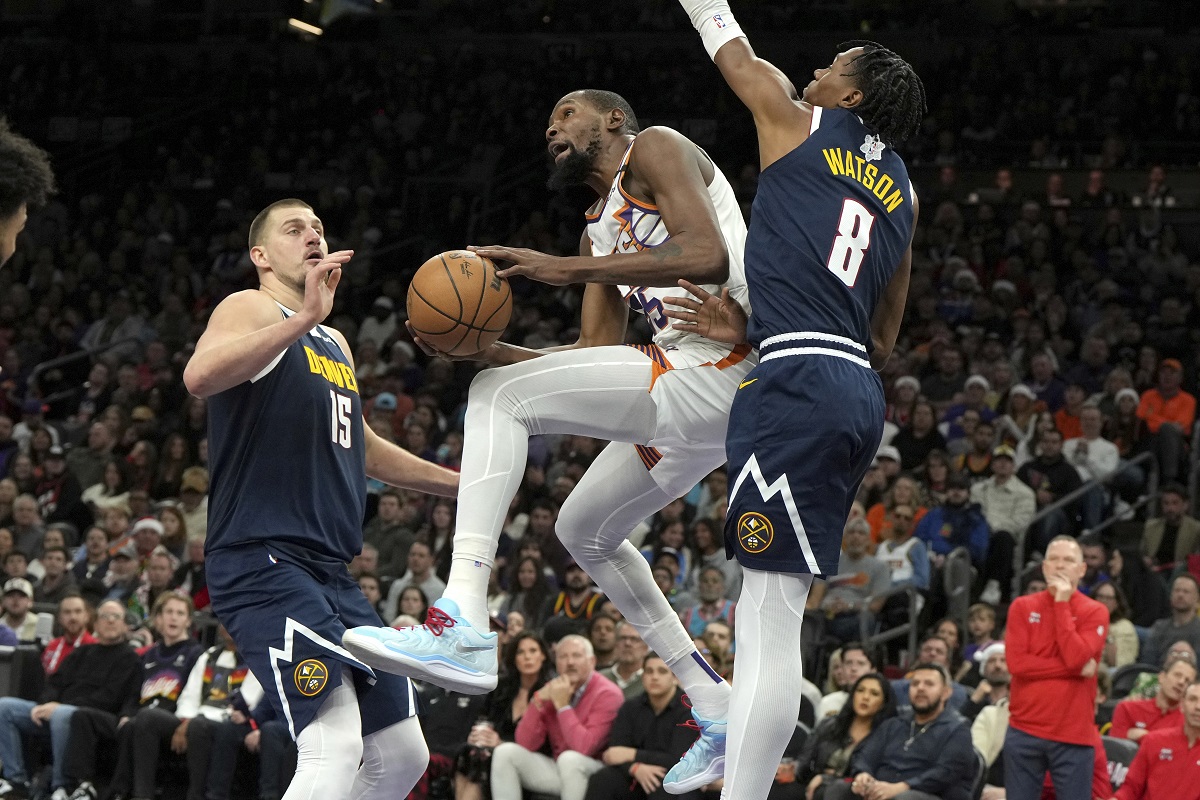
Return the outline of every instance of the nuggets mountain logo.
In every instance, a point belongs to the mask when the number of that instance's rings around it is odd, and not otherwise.
[[[297,665],[294,674],[295,683],[299,692],[306,697],[311,697],[320,693],[326,685],[328,678],[328,671],[326,666],[318,660],[308,659]]]
[[[765,516],[757,512],[746,512],[739,517],[738,528],[738,538],[741,545],[747,552],[755,554],[763,552],[773,542],[773,525]]]

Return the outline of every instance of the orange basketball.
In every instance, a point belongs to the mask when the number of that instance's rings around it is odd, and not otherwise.
[[[507,281],[499,276],[493,262],[470,251],[456,250],[442,253],[427,260],[417,271],[410,284],[407,297],[407,307],[410,323],[419,336],[438,351],[453,355],[468,355],[485,349],[497,340],[508,324],[512,310],[512,293]]]

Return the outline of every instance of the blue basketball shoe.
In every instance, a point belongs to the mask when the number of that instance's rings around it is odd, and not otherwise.
[[[669,794],[684,794],[701,788],[723,777],[724,773],[727,729],[727,722],[702,719],[693,708],[692,713],[694,721],[684,724],[700,731],[700,736],[682,758],[664,777],[663,787]]]
[[[396,629],[387,627],[362,626],[348,630],[343,634],[342,643],[353,655],[372,668],[429,682],[455,692],[474,695],[490,692],[497,686],[497,637],[495,633],[476,631],[461,614],[455,601],[442,597],[429,608],[424,625]]]

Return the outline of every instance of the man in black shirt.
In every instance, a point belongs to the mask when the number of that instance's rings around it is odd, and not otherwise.
[[[1026,463],[1018,470],[1017,477],[1035,491],[1038,513],[1081,486],[1082,482],[1077,470],[1062,455],[1063,436],[1056,428],[1043,433],[1040,443],[1040,454],[1034,459]],[[1048,544],[1055,536],[1073,533],[1077,505],[1073,503],[1046,516],[1031,528],[1034,549],[1044,552]]]
[[[1200,551],[1200,521],[1189,515],[1189,501],[1186,490],[1180,484],[1169,484],[1161,490],[1160,497],[1161,516],[1146,520],[1142,542],[1144,555],[1148,557],[1158,566],[1167,566],[1186,560],[1187,556]]]
[[[689,708],[682,703],[683,694],[672,672],[659,655],[650,652],[643,660],[642,673],[643,693],[626,701],[618,711],[609,736],[609,747],[602,753],[603,768],[590,777],[585,800],[623,800],[627,798],[661,800],[679,796],[666,793],[662,786],[663,777],[697,739],[698,730],[686,725],[691,719]],[[681,796],[687,798],[698,798],[701,793],[697,790]]]
[[[26,797],[29,789],[20,734],[50,739],[53,757],[52,790],[64,787],[63,766],[66,758],[70,720],[77,708],[92,708],[115,714],[130,693],[136,693],[140,675],[140,661],[135,651],[126,642],[128,631],[123,607],[113,600],[99,605],[95,628],[96,644],[85,645],[72,652],[48,679],[39,703],[12,697],[0,698],[0,759],[3,763],[3,778],[0,782],[0,797]]]

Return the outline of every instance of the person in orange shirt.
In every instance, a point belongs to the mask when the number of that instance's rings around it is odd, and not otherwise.
[[[1065,405],[1054,414],[1055,424],[1059,431],[1063,434],[1064,440],[1078,438],[1082,436],[1080,413],[1088,396],[1086,388],[1081,384],[1073,382],[1067,386],[1065,393]]]
[[[1148,390],[1142,395],[1137,413],[1138,418],[1144,421],[1149,432],[1150,444],[1158,459],[1163,482],[1174,482],[1179,474],[1179,469],[1195,419],[1196,401],[1194,396],[1180,388],[1182,380],[1182,364],[1177,359],[1169,358],[1161,362],[1158,373],[1158,388]]]
[[[920,484],[915,480],[906,476],[897,477],[894,485],[884,496],[882,501],[871,506],[866,515],[866,519],[871,529],[871,552],[873,552],[880,542],[888,538],[886,530],[890,525],[888,516],[892,510],[898,506],[909,506],[913,511],[913,526],[923,517],[927,510]]]

